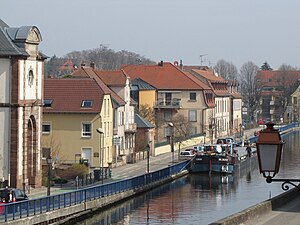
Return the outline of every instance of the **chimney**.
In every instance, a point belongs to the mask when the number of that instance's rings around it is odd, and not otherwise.
[[[180,65],[179,65],[182,70],[183,68],[183,64],[181,59],[180,61]]]
[[[84,67],[85,65],[85,63],[81,63],[81,67]]]
[[[92,62],[91,61],[90,66],[92,69],[95,69],[95,64],[96,63]]]
[[[157,64],[162,67],[163,67],[163,61],[162,59],[160,63]]]

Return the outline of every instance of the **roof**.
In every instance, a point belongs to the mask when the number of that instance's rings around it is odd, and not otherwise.
[[[192,71],[196,73],[201,75],[202,76],[206,79],[212,82],[222,82],[226,83],[228,82],[221,77],[222,76],[218,76],[211,70],[205,70],[193,69]]]
[[[101,110],[104,93],[102,89],[94,79],[90,78],[75,79],[69,78],[55,78],[51,79],[44,79],[44,100],[52,100],[52,107],[44,107],[44,112],[60,113],[68,112],[71,113],[99,113]],[[83,100],[92,100],[92,107],[86,108],[81,107]]]
[[[199,85],[192,80],[188,77],[187,77],[185,73],[176,66],[168,62],[163,62],[158,65],[128,65],[123,67],[123,70],[129,75],[131,79],[140,78],[160,91],[161,89],[168,90],[199,90]]]
[[[108,87],[107,86],[103,81],[96,73],[93,68],[85,66],[81,66],[80,68],[76,70],[72,73],[72,77],[77,78],[91,78],[95,79],[98,84],[104,92],[106,94],[110,94],[113,99],[115,104],[114,106],[116,106],[125,105],[125,101],[118,95]]]
[[[28,56],[28,54],[17,47],[9,37],[5,30],[7,29],[5,28],[0,27],[0,56]]]
[[[207,83],[211,88],[211,89],[217,97],[227,97],[231,96],[227,88],[228,81],[227,81],[221,77],[216,75],[213,70],[209,69],[199,70],[192,69],[191,73],[196,76],[196,78],[200,79],[203,81],[207,82]]]
[[[140,78],[136,78],[132,80],[131,81],[132,86],[138,86],[138,89],[141,90],[156,90],[153,86],[144,81],[144,80]]]
[[[30,43],[39,44],[42,40],[42,38],[40,32],[38,28],[34,26],[24,26],[16,28],[9,27],[4,21],[0,20],[0,56],[5,56],[3,57],[12,56],[16,56],[27,57],[30,55],[25,51],[24,47],[24,43]],[[46,58],[45,54],[38,53],[40,58]]]
[[[155,126],[144,118],[138,114],[135,114],[135,123],[137,124],[137,128],[154,128]]]
[[[256,79],[260,81],[260,83],[264,86],[276,87],[277,86],[288,86],[292,85],[297,81],[300,79],[300,71],[281,71],[265,70],[261,70],[257,72]],[[283,79],[284,77],[284,81]]]
[[[0,19],[0,27],[4,28],[5,27],[9,27],[4,21]]]
[[[106,85],[111,86],[124,86],[126,82],[126,76],[123,72],[122,70],[110,70],[112,71],[106,70],[95,70],[96,74],[104,81]]]

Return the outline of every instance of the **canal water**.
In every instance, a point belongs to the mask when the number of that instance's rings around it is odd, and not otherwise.
[[[162,186],[142,195],[136,197],[108,210],[100,212],[77,224],[98,224],[102,225],[113,224],[117,225],[154,224],[182,224],[186,225],[190,224],[205,225],[240,211],[284,192],[281,188],[281,183],[276,183],[268,184],[259,172],[257,168],[252,168],[243,174],[231,176],[212,176],[196,174],[190,174],[171,183]],[[294,132],[282,137],[286,142],[284,149],[280,171],[276,178],[299,178],[300,152],[300,132]]]

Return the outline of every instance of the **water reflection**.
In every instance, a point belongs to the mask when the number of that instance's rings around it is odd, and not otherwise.
[[[118,206],[92,216],[92,217],[78,224],[102,224],[100,225],[113,224],[121,225],[128,224],[208,224],[270,198],[283,192],[279,183],[267,184],[264,178],[259,173],[258,168],[250,168],[241,174],[226,176],[211,176],[196,174],[188,175],[168,184],[164,185],[145,194],[136,197],[125,202]],[[295,131],[294,135],[289,134],[282,137],[285,141],[282,163],[278,177],[294,177],[298,178],[299,174],[297,168],[300,163],[300,133]]]

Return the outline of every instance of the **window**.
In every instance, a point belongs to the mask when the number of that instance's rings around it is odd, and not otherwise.
[[[172,114],[171,110],[165,110],[164,113],[164,121],[168,122],[172,120]]]
[[[92,133],[90,132],[92,131],[91,124],[90,122],[82,122],[82,137],[91,137]]]
[[[42,127],[42,133],[45,134],[50,134],[51,130],[51,124],[48,122],[43,122]]]
[[[52,104],[53,100],[49,99],[45,99],[44,102],[43,106],[46,107],[52,107]]]
[[[192,101],[196,101],[196,93],[190,93],[190,100]]]
[[[195,110],[189,110],[189,121],[192,122],[196,122],[197,120],[197,111]]]
[[[83,108],[91,108],[92,107],[93,101],[91,100],[83,100],[81,106]]]
[[[171,135],[171,128],[169,127],[165,127],[164,130],[164,137],[172,136]]]
[[[189,134],[191,135],[195,135],[197,132],[197,128],[195,127],[190,127],[189,130]]]
[[[45,159],[46,159],[50,156],[51,150],[50,148],[42,148],[42,158]]]

